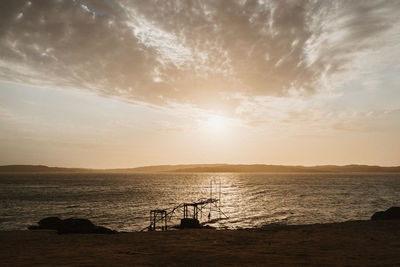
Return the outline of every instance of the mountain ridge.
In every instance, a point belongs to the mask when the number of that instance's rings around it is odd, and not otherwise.
[[[0,173],[86,173],[90,172],[113,173],[127,173],[172,172],[243,172],[264,173],[294,173],[298,172],[305,173],[309,172],[313,173],[320,172],[326,173],[345,172],[353,172],[372,173],[376,172],[391,173],[400,173],[400,166],[385,167],[374,165],[360,165],[356,164],[344,165],[320,165],[312,166],[290,165],[278,165],[256,164],[180,164],[178,165],[155,165],[132,168],[101,169],[79,168],[51,167],[44,165],[6,165],[0,166]]]

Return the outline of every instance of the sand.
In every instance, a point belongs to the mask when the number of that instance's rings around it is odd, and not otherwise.
[[[209,229],[160,232],[144,232],[122,233],[113,235],[95,234],[75,234],[59,235],[52,231],[43,230],[37,231],[0,231],[0,266],[23,266],[27,265],[44,266],[99,266],[166,265],[206,266],[217,265],[251,266],[260,265],[400,265],[400,220],[396,221],[357,221],[340,223],[298,226],[268,226],[261,229],[233,230],[213,230]]]

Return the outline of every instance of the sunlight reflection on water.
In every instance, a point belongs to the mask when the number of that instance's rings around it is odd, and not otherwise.
[[[160,173],[156,174],[54,174],[32,175],[0,175],[0,229],[26,229],[27,225],[33,224],[42,218],[49,216],[58,216],[64,218],[73,216],[88,218],[97,224],[123,231],[137,231],[148,225],[149,210],[157,208],[169,209],[183,202],[188,202],[210,197],[210,181],[214,180],[214,197],[219,197],[218,193],[219,181],[221,181],[221,209],[229,218],[210,224],[219,228],[238,228],[257,227],[268,223],[301,224],[333,222],[351,220],[368,219],[375,211],[384,210],[391,206],[400,205],[400,174],[251,174],[247,173],[239,174],[232,173],[210,174],[189,174]],[[205,209],[202,219],[206,221],[209,210]],[[218,218],[218,212],[214,210],[211,213],[213,219]],[[176,219],[173,223],[179,223]]]

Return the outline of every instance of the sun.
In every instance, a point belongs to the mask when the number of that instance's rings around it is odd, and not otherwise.
[[[221,116],[215,115],[211,115],[213,116],[209,116],[205,122],[205,124],[204,126],[207,131],[214,133],[220,133],[222,132],[226,129],[227,125],[227,119]]]

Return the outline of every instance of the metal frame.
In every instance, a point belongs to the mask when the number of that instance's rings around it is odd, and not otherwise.
[[[219,180],[219,199],[212,197],[213,189],[212,191],[213,180],[210,181],[210,198],[206,199],[204,198],[200,199],[196,202],[186,203],[182,203],[172,208],[169,212],[165,209],[155,209],[150,211],[150,225],[147,227],[141,230],[142,231],[146,230],[151,231],[155,231],[160,228],[163,232],[167,230],[167,221],[170,221],[177,211],[183,210],[183,217],[184,219],[192,217],[194,219],[198,220],[199,214],[200,212],[202,219],[203,210],[209,206],[208,222],[212,221],[211,220],[211,214],[213,206],[219,214],[219,219],[221,219],[221,213],[225,218],[229,218],[226,214],[222,212],[221,207],[221,183]],[[194,207],[191,215],[190,213],[190,207]],[[161,223],[161,226],[157,227],[157,223]],[[214,223],[217,220],[213,220]],[[214,181],[215,184],[215,178]]]

